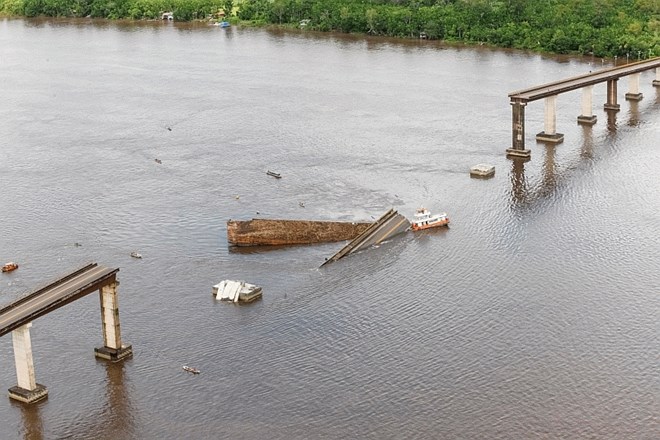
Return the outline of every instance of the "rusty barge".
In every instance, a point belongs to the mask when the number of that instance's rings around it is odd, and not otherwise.
[[[372,223],[368,222],[311,221],[307,220],[261,219],[253,219],[248,221],[232,220],[227,221],[227,239],[229,244],[235,246],[291,245],[331,242],[350,240],[367,230]]]

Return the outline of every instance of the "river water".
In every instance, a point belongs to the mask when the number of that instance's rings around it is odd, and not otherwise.
[[[557,125],[566,142],[554,147],[535,143],[534,134],[543,130],[543,102],[527,106],[527,143],[533,158],[526,164],[505,159],[505,149],[511,146],[511,111],[507,96],[511,91],[610,66],[609,60],[549,57],[519,52],[445,46],[438,43],[165,23],[131,24],[102,22],[0,20],[0,218],[0,261],[17,260],[20,270],[0,276],[0,306],[90,261],[119,268],[122,339],[133,345],[134,357],[116,365],[94,359],[93,348],[103,344],[97,294],[90,295],[35,321],[31,331],[37,381],[49,387],[49,399],[30,407],[0,398],[2,439],[291,439],[660,438],[660,196],[657,169],[660,140],[660,89],[652,88],[653,72],[642,74],[640,103],[623,101],[627,80],[620,81],[621,112],[609,117],[603,110],[605,85],[594,88],[594,111],[600,121],[592,128],[579,127],[580,91],[559,96]],[[343,245],[339,243],[271,249],[230,250],[226,242],[226,220],[252,217],[368,221],[393,207],[410,218],[421,205],[450,214],[450,229],[403,235],[319,269],[320,264]],[[214,301],[210,287],[223,279],[241,279],[264,286],[263,300],[243,307]],[[16,385],[11,336],[0,338],[0,389]],[[497,166],[494,179],[470,179],[468,167],[483,162]],[[183,363],[201,369],[200,376],[183,372]],[[279,181],[265,175],[269,169],[284,175]],[[132,250],[143,254],[141,261],[129,257]]]

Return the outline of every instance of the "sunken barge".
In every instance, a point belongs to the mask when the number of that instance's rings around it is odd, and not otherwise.
[[[253,219],[248,221],[232,220],[227,221],[227,240],[230,245],[237,246],[292,245],[332,242],[351,240],[368,229],[372,222],[348,222],[270,219]]]

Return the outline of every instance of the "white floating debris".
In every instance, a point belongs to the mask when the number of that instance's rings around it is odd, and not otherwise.
[[[262,287],[247,283],[244,281],[240,281],[224,280],[213,286],[213,294],[218,300],[222,300],[235,302],[251,302],[262,296]]]
[[[494,175],[495,171],[495,166],[487,164],[478,164],[470,168],[470,175],[480,177],[490,177]]]

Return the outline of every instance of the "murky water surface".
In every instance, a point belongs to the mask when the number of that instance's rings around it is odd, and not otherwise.
[[[604,113],[605,85],[594,88],[594,111],[600,121],[592,128],[579,127],[580,91],[559,96],[557,125],[566,142],[553,148],[535,142],[533,134],[543,130],[543,102],[527,106],[527,141],[533,160],[521,165],[503,157],[512,140],[508,92],[608,66],[599,59],[566,59],[477,48],[444,47],[436,43],[156,23],[143,25],[84,21],[40,22],[0,20],[0,261],[17,260],[21,269],[0,276],[0,306],[89,261],[119,268],[122,336],[136,352],[131,359],[114,366],[94,359],[93,348],[102,344],[98,298],[93,294],[34,322],[32,337],[37,381],[50,389],[47,401],[28,407],[0,398],[2,439],[114,439],[501,438],[659,438],[660,188],[657,171],[660,142],[660,90],[652,88],[653,71],[641,75],[642,102],[625,103],[613,118]],[[236,251],[226,246],[227,219],[272,218],[368,220],[393,207],[409,218],[420,205],[450,213],[451,229],[404,235],[319,270],[318,266],[342,244]],[[223,279],[242,279],[264,286],[264,299],[247,307],[216,303],[210,287]],[[0,389],[16,385],[11,336],[0,338]],[[469,178],[468,167],[483,162],[497,166],[496,176],[488,181]],[[196,377],[181,370],[184,363],[201,369]],[[280,181],[266,176],[267,169],[282,173]],[[131,250],[143,253],[142,261],[130,258]]]

